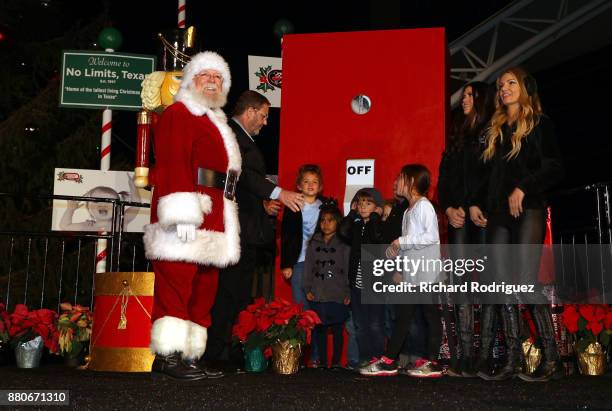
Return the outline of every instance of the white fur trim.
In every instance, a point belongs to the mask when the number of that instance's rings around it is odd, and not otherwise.
[[[167,227],[178,224],[194,224],[199,227],[204,221],[204,214],[209,214],[212,209],[212,203],[210,197],[205,194],[194,192],[176,192],[159,198],[158,203],[158,208],[157,213],[159,222],[162,226]]]
[[[239,147],[234,132],[227,124],[227,119],[225,113],[220,109],[212,109],[201,104],[192,98],[191,91],[187,89],[181,89],[177,94],[175,100],[183,103],[189,112],[195,116],[199,116],[207,115],[211,121],[218,129],[222,137],[228,158],[228,168],[241,172],[241,157]],[[185,80],[183,78],[183,85]]]
[[[165,228],[158,223],[146,225],[143,240],[145,245],[146,257],[151,260],[180,261],[220,267],[225,267],[237,263],[240,257],[240,229],[237,206],[233,201],[224,198],[223,208],[224,226],[225,232],[220,232],[203,229],[196,230],[196,240],[189,242],[184,242],[179,239],[174,229]]]
[[[181,82],[181,90],[186,89],[193,79],[195,75],[203,71],[203,70],[212,69],[217,71],[222,75],[223,79],[222,88],[225,93],[229,92],[231,85],[231,75],[229,67],[226,61],[218,53],[210,51],[204,51],[193,56],[188,64],[183,68],[183,76]]]
[[[170,316],[164,316],[154,321],[152,325],[151,334],[151,339],[150,348],[153,353],[163,355],[169,355],[175,352],[183,353],[187,350],[190,328],[189,321]]]
[[[217,128],[221,134],[228,158],[228,169],[235,170],[240,173],[241,169],[241,153],[233,130],[228,126],[226,117],[224,113],[221,109],[208,111],[207,115],[211,121]]]
[[[186,348],[183,354],[183,358],[189,360],[197,360],[203,355],[206,348],[207,338],[207,328],[204,327],[190,321],[189,322],[189,336]]]

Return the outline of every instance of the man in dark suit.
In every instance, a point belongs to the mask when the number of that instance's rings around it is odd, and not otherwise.
[[[280,188],[266,178],[266,168],[263,156],[253,138],[267,122],[270,103],[267,98],[256,92],[248,90],[241,94],[235,105],[232,118],[228,123],[236,136],[242,158],[242,170],[237,187],[236,196],[239,211],[241,254],[238,264],[220,270],[218,291],[212,311],[212,326],[210,330],[206,354],[208,360],[218,361],[228,359],[235,363],[240,361],[242,355],[238,352],[230,353],[231,341],[231,328],[237,317],[238,313],[248,305],[251,299],[251,292],[257,257],[257,248],[273,242],[274,238],[273,224],[267,215],[276,215],[280,208],[281,203],[298,213],[304,204],[302,194]],[[227,349],[227,355],[232,358],[225,358]]]

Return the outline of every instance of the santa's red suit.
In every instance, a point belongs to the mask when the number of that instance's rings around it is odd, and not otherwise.
[[[211,322],[210,311],[216,294],[219,268],[237,263],[240,255],[239,226],[236,203],[225,197],[222,189],[198,185],[198,168],[206,169],[221,173],[233,170],[240,172],[241,160],[239,148],[232,130],[228,127],[226,117],[220,108],[212,109],[195,97],[189,86],[196,74],[207,69],[217,70],[223,77],[223,94],[228,92],[231,80],[227,63],[217,53],[206,52],[195,55],[185,68],[181,87],[173,104],[164,111],[155,129],[154,142],[156,162],[152,175],[154,188],[151,212],[151,224],[146,227],[144,239],[147,258],[152,259],[155,276],[155,289],[151,337],[151,350],[156,354],[169,355],[179,351],[184,359],[199,359],[206,349],[207,329]],[[198,227],[195,241],[182,241],[177,235],[176,224],[194,224]]]

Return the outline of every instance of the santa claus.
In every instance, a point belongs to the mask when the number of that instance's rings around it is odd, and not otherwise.
[[[221,108],[225,104],[231,81],[229,67],[223,58],[214,52],[202,52],[192,57],[191,62],[185,66],[181,86],[174,103],[164,111],[154,131],[154,143],[156,162],[151,178],[154,189],[151,214],[151,224],[146,227],[144,240],[147,258],[153,261],[155,276],[155,292],[152,318],[151,349],[156,355],[151,371],[177,378],[189,380],[220,377],[223,373],[211,369],[197,362],[206,349],[207,329],[211,322],[210,310],[215,298],[218,280],[218,268],[235,264],[240,258],[239,224],[236,204],[234,200],[234,188],[241,169],[241,156],[235,137]]]

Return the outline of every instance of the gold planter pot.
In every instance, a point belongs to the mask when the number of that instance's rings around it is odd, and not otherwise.
[[[297,373],[299,369],[301,354],[301,344],[293,345],[288,341],[277,341],[272,347],[273,354],[272,363],[272,368],[276,373],[288,375]]]
[[[522,344],[523,355],[525,366],[525,372],[528,374],[533,374],[536,370],[540,364],[542,359],[542,353],[541,349],[537,347],[527,339]]]
[[[603,375],[605,371],[605,353],[602,346],[596,342],[588,345],[584,351],[577,351],[578,363],[580,373],[584,375],[591,375],[596,376]]]

